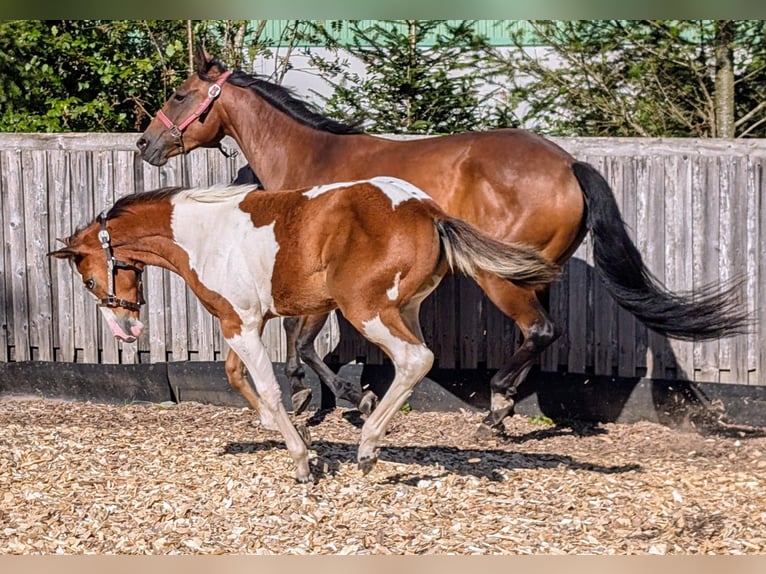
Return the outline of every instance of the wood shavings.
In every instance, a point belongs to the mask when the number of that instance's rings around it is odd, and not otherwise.
[[[0,553],[5,554],[245,554],[757,554],[766,552],[766,438],[698,434],[674,430],[651,423],[593,425],[578,429],[538,425],[518,415],[506,423],[505,436],[476,435],[481,413],[399,412],[382,448],[378,466],[366,477],[355,466],[359,433],[355,413],[341,409],[302,416],[314,439],[311,450],[317,483],[296,484],[292,462],[279,435],[260,428],[252,411],[185,402],[170,408],[144,404],[121,406],[57,401],[1,399],[0,408]]]

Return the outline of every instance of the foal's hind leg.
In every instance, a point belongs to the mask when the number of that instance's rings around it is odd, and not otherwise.
[[[369,318],[370,310],[363,310],[359,313],[349,313],[344,310],[344,315],[367,339],[381,347],[392,360],[395,370],[394,381],[376,409],[367,419],[363,426],[358,454],[359,468],[366,474],[371,470],[377,461],[377,450],[391,419],[402,406],[410,395],[414,387],[428,372],[433,364],[434,356],[421,339],[416,336],[403,319],[398,309],[389,307],[381,310],[373,317]]]
[[[369,415],[377,405],[377,398],[372,391],[359,392],[353,383],[339,376],[328,367],[315,351],[315,340],[327,320],[328,315],[312,315],[304,318],[297,340],[297,346],[300,357],[310,368],[315,371],[324,384],[328,386],[337,399],[346,400],[355,405],[365,415]]]
[[[488,296],[499,309],[516,322],[523,335],[522,345],[512,356],[509,362],[494,375],[491,381],[491,411],[485,422],[494,427],[500,427],[504,418],[513,414],[515,403],[514,399],[518,386],[522,383],[539,354],[559,336],[534,290],[525,289],[491,275],[481,274],[477,280]]]

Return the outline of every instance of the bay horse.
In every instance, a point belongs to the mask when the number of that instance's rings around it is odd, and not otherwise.
[[[709,285],[693,293],[671,293],[653,277],[627,232],[611,188],[599,172],[587,163],[580,162],[550,140],[522,129],[504,129],[456,134],[412,140],[393,140],[362,133],[353,126],[326,118],[285,88],[238,70],[233,72],[198,48],[197,69],[171,96],[136,143],[144,161],[161,166],[171,157],[201,147],[217,147],[225,134],[233,137],[267,190],[363,179],[378,176],[393,176],[409,181],[428,194],[449,214],[464,219],[496,239],[534,245],[548,261],[562,266],[591,231],[596,271],[615,300],[649,328],[665,336],[685,340],[706,340],[747,332],[749,323],[735,283],[729,286]],[[495,427],[513,412],[515,392],[537,357],[558,335],[546,311],[549,293],[547,286],[534,288],[507,282],[480,270],[476,279],[491,301],[519,327],[524,341],[507,362],[491,379],[491,411],[487,422]],[[303,359],[338,396],[359,404],[363,411],[373,406],[324,364],[314,350],[313,341],[327,318],[320,315],[285,321],[288,338],[287,374],[293,377],[294,390],[301,387],[295,342]]]
[[[380,177],[365,181],[333,184],[285,192],[254,191],[253,185],[194,189],[169,188],[122,197],[113,207],[63,241],[64,247],[48,255],[72,261],[87,288],[95,297],[115,337],[132,343],[143,331],[138,312],[143,301],[141,278],[145,265],[158,265],[180,275],[210,313],[219,319],[224,339],[248,369],[255,386],[254,392],[244,377],[233,381],[239,391],[248,398],[267,428],[280,431],[297,467],[298,481],[312,480],[305,440],[292,424],[283,405],[279,386],[261,336],[265,321],[276,316],[327,314],[337,307],[362,335],[378,346],[390,357],[396,372],[393,385],[363,425],[358,453],[358,466],[366,474],[376,463],[378,447],[390,420],[431,367],[434,356],[424,343],[418,316],[421,302],[437,285],[449,267],[471,276],[485,272],[529,290],[548,284],[557,277],[558,267],[541,256],[535,247],[496,241],[463,221],[446,215],[429,196],[409,183],[394,178]]]

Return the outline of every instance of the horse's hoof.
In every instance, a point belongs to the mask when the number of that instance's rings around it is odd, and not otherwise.
[[[490,440],[497,437],[497,430],[483,422],[477,426],[475,434],[475,439],[479,441],[483,441]]]
[[[363,415],[368,416],[374,411],[378,404],[378,398],[373,392],[368,390],[364,392],[358,406],[358,409]]]
[[[303,422],[295,425],[296,430],[303,440],[307,447],[310,445],[312,440],[311,437],[310,432],[307,426]]]
[[[491,410],[488,416],[484,420],[482,423],[490,427],[494,430],[498,431],[503,429],[503,422],[505,418],[514,414],[514,404],[511,400],[509,405],[499,409]]]
[[[365,476],[370,472],[377,462],[377,456],[372,456],[368,457],[361,458],[358,462],[358,467]]]
[[[292,394],[291,399],[294,414],[296,415],[300,414],[305,411],[310,403],[312,397],[312,393],[311,389],[303,389]]]

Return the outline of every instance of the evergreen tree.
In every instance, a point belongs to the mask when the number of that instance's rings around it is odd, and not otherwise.
[[[516,38],[517,49],[509,55],[494,55],[500,71],[514,80],[509,105],[520,111],[520,122],[533,129],[554,135],[672,137],[734,137],[766,135],[766,26],[763,21],[669,21],[537,21],[532,23],[540,39],[541,48],[535,51],[523,48],[520,39]]]
[[[314,30],[315,35],[336,51],[333,58],[314,57],[313,62],[335,90],[325,101],[324,111],[332,116],[345,119],[358,118],[367,131],[381,133],[408,133],[429,134],[446,133],[486,128],[492,121],[490,93],[480,91],[484,82],[482,57],[488,45],[486,38],[475,34],[471,21],[462,21],[456,25],[434,20],[408,20],[404,21],[378,21],[368,26],[358,21],[346,22],[352,38],[343,44],[335,38],[343,24],[337,21],[329,24],[330,29],[320,24]],[[356,72],[349,57],[359,59],[364,65],[364,72]]]

